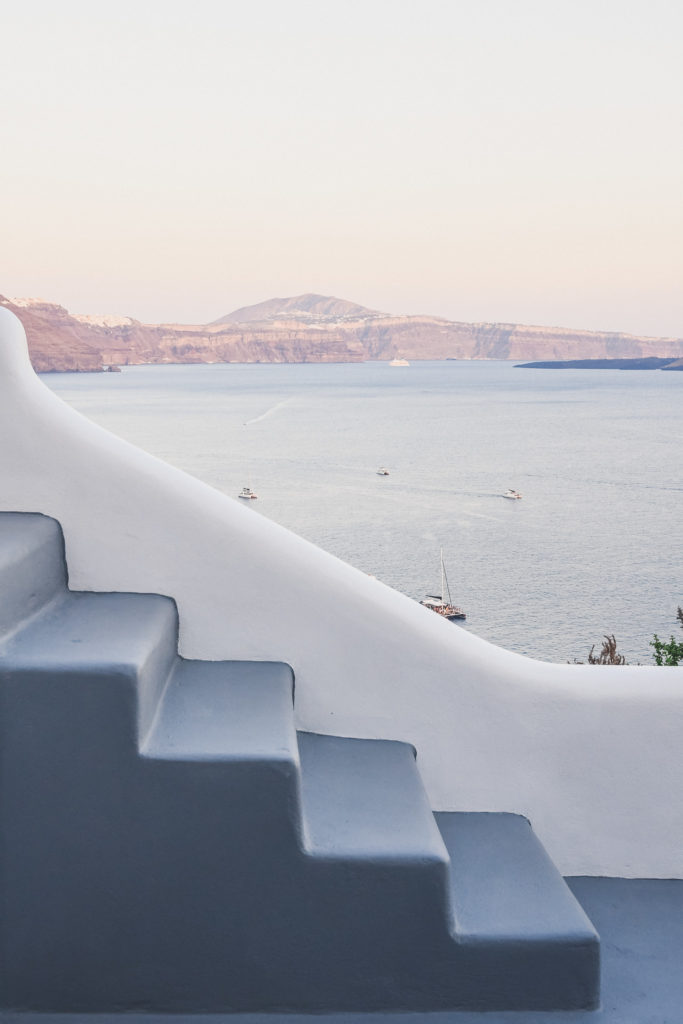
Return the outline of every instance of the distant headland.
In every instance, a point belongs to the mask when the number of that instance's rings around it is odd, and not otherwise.
[[[631,370],[683,370],[683,359],[660,358],[651,356],[642,358],[587,359],[542,361],[516,364],[516,368],[553,369],[608,369]]]
[[[576,361],[603,362],[661,359],[670,363],[683,360],[683,338],[655,338],[616,333],[502,323],[475,323],[452,321],[428,315],[395,315],[374,310],[336,297],[308,293],[288,298],[276,298],[237,310],[204,325],[145,324],[129,316],[71,314],[62,306],[45,300],[0,298],[0,303],[15,313],[25,325],[33,367],[39,372],[75,371],[98,372],[106,368],[139,364],[195,363],[309,363],[408,360],[545,360],[544,365],[576,365]]]

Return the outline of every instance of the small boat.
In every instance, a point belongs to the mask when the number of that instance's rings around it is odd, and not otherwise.
[[[238,496],[238,498],[248,500],[256,500],[258,496],[256,495],[250,487],[243,487],[241,491]]]
[[[410,363],[406,360],[401,358],[397,358],[389,361],[389,366],[394,367],[409,367]]]
[[[388,476],[389,474],[389,470],[383,467],[381,467],[376,471],[377,475],[384,476]]]
[[[513,489],[508,489],[503,495],[503,497],[508,499],[515,500],[521,500],[522,496],[519,492]]]
[[[441,568],[441,595],[428,595],[419,603],[423,606],[435,612],[450,621],[462,620],[466,620],[466,614],[460,607],[453,605],[451,597],[443,559],[443,551],[441,551],[441,556],[440,560]]]

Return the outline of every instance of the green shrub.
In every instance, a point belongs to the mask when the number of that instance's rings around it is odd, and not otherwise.
[[[668,642],[661,640],[656,633],[649,645],[654,649],[653,657],[657,666],[676,666],[683,663],[683,642],[676,640],[672,634]],[[677,610],[677,616],[683,629],[683,609],[679,606]]]

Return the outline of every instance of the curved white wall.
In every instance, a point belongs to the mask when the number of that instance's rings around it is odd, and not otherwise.
[[[181,620],[180,653],[191,658],[285,660],[295,668],[298,726],[303,729],[344,735],[403,739],[414,743],[434,809],[515,811],[527,815],[563,873],[683,878],[683,668],[573,666],[536,662],[495,647],[467,633],[205,485],[107,433],[61,402],[31,371],[22,324],[0,306],[0,509],[49,513],[63,524],[72,589],[160,592],[176,598]]]

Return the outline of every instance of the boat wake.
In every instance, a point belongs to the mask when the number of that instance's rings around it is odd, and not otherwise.
[[[291,399],[287,399],[277,403],[260,415],[245,422],[244,426],[252,425],[262,421],[269,417],[277,411],[291,402]]]
[[[461,510],[460,514],[474,518],[481,519],[496,523],[501,522],[501,518],[496,516],[492,516],[481,513],[465,510]]]

